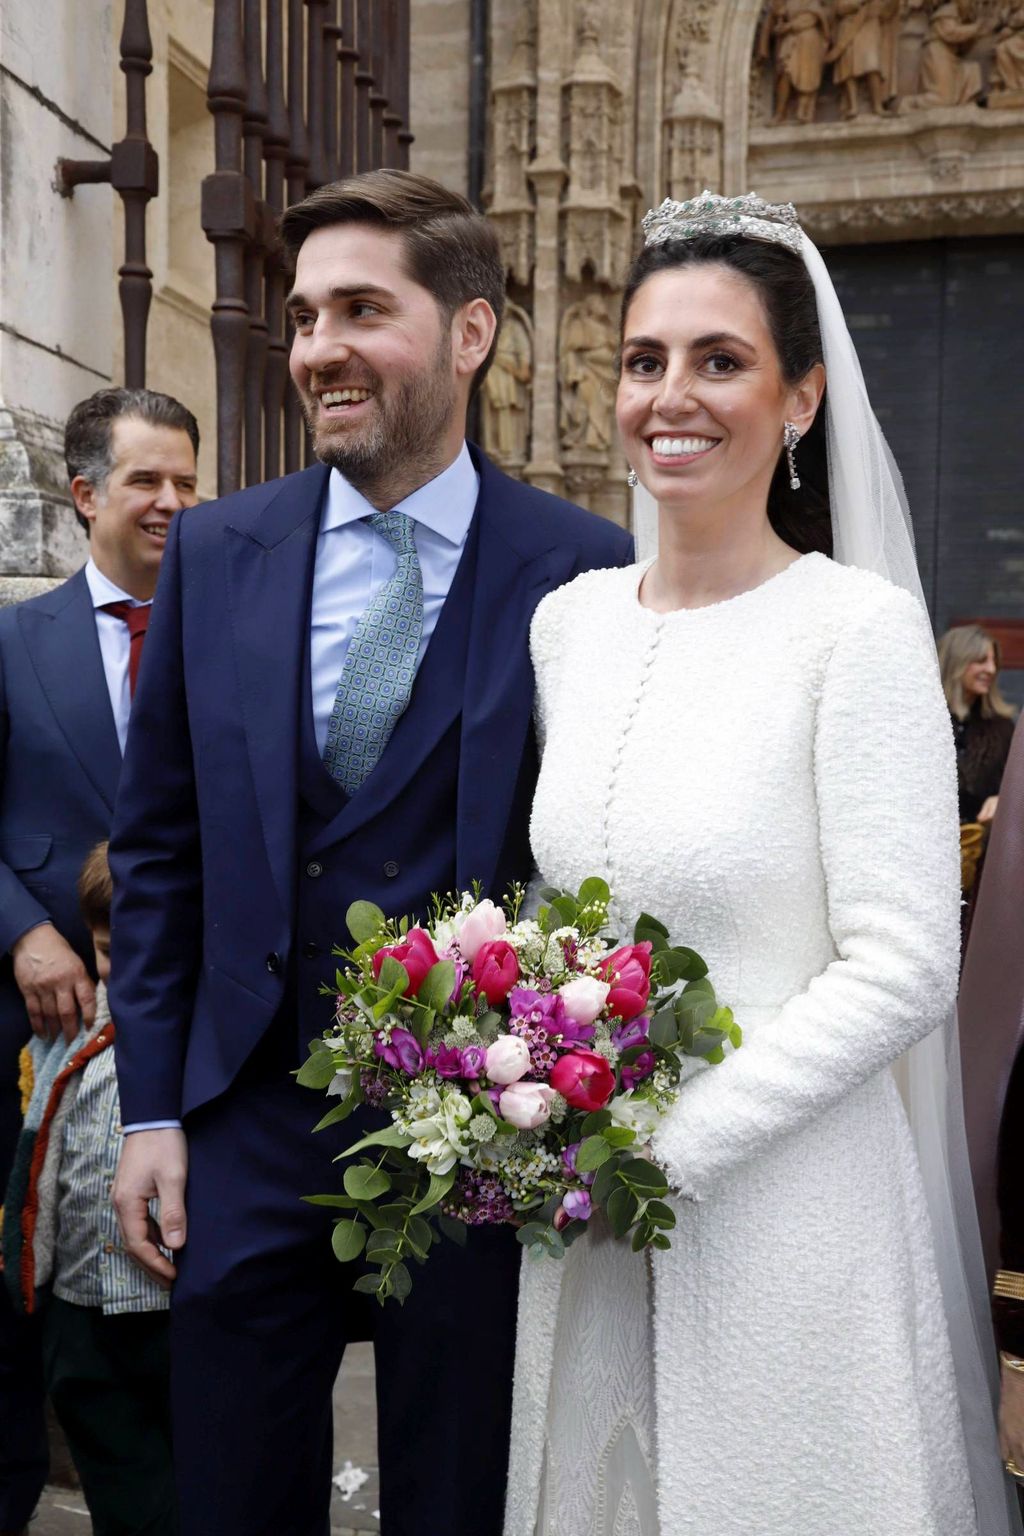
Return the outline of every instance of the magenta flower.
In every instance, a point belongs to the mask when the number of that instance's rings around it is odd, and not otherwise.
[[[560,993],[556,992],[543,994],[527,987],[516,987],[509,996],[510,1012],[513,1018],[521,1018],[536,1030],[541,1030],[549,1037],[557,1039],[560,1044],[569,1045],[593,1040],[594,1032],[593,1022],[578,1022],[569,1012]]]
[[[392,1030],[390,1042],[386,1041],[382,1036],[378,1036],[374,1044],[374,1054],[394,1068],[402,1071],[411,1076],[415,1076],[422,1070],[424,1063],[423,1051],[415,1036],[405,1029],[397,1028]]]
[[[477,1079],[483,1074],[486,1063],[486,1053],[484,1047],[473,1044],[463,1048],[461,1052],[461,1058],[462,1076],[468,1079]]]
[[[627,1090],[631,1090],[648,1077],[653,1072],[656,1062],[654,1052],[649,1050],[644,1052],[631,1063],[622,1065],[620,1072],[622,1087]]]
[[[626,1022],[620,1022],[611,1033],[611,1043],[621,1052],[634,1046],[648,1044],[647,1026],[648,1022],[644,1015]]]
[[[596,1175],[596,1171],[580,1173],[577,1169],[576,1162],[576,1155],[581,1144],[579,1141],[566,1146],[562,1151],[562,1158],[563,1166],[568,1176],[580,1179],[583,1184],[588,1185],[592,1184]]]
[[[463,1067],[461,1051],[455,1046],[448,1046],[443,1043],[429,1048],[426,1055],[427,1065],[432,1066],[441,1077],[448,1078],[455,1078],[463,1075]]]

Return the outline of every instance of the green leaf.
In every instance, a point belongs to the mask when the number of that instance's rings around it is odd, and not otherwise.
[[[397,990],[397,995],[403,995],[408,988],[410,979],[408,971],[394,956],[388,955],[383,960],[378,978],[378,984],[390,994]]]
[[[332,1248],[337,1259],[343,1263],[350,1262],[359,1256],[365,1245],[367,1233],[363,1223],[354,1218],[340,1220],[335,1226],[332,1235]]]
[[[390,1126],[379,1131],[368,1134],[340,1155],[335,1160],[340,1160],[372,1146],[403,1148],[411,1144],[413,1138],[395,1126]]]
[[[664,1172],[654,1164],[642,1158],[633,1158],[620,1165],[619,1173],[633,1186],[637,1186],[646,1194],[650,1193],[660,1196],[668,1192],[668,1184]]]
[[[701,979],[707,975],[707,965],[695,951],[685,947],[677,946],[662,951],[657,955],[655,969],[659,977],[667,983],[673,983],[681,979],[690,980]]]
[[[603,1135],[595,1135],[587,1138],[581,1143],[576,1155],[576,1166],[578,1171],[583,1173],[597,1170],[611,1155],[611,1148]]]
[[[497,1036],[503,1021],[501,1015],[495,1011],[487,1009],[475,1021],[476,1030],[481,1040],[485,1045],[493,1043]]]
[[[688,982],[682,994],[684,998],[693,998],[699,995],[706,997],[714,1001],[715,995],[713,984],[706,975]]]
[[[669,1048],[677,1043],[679,1036],[679,1028],[674,1012],[670,1007],[658,1012],[651,1021],[648,1030],[648,1038],[656,1045]]]
[[[558,914],[562,921],[560,925],[571,926],[576,923],[578,908],[576,900],[568,894],[564,894],[557,897],[551,902],[551,906]]]
[[[529,1247],[541,1243],[547,1230],[546,1226],[537,1222],[527,1222],[517,1230],[517,1240],[525,1246]]]
[[[356,901],[349,906],[346,915],[346,924],[356,944],[361,945],[376,937],[385,925],[386,921],[385,914],[374,903],[366,901]]]
[[[605,1207],[608,1221],[614,1236],[621,1239],[625,1235],[639,1210],[639,1204],[633,1192],[620,1184],[611,1194]]]
[[[347,1195],[333,1194],[322,1194],[301,1197],[305,1203],[317,1206],[352,1209],[353,1201]]]
[[[417,999],[422,1005],[439,1013],[446,1008],[455,985],[455,966],[451,960],[441,960],[428,971],[417,993]]]
[[[663,1233],[656,1233],[651,1239],[650,1245],[658,1249],[665,1251],[669,1250],[671,1246],[671,1240]]]
[[[645,1214],[647,1219],[657,1226],[667,1228],[674,1228],[676,1224],[676,1214],[668,1204],[658,1199],[649,1199]]]
[[[611,897],[610,889],[606,881],[598,877],[592,877],[583,881],[579,889],[577,900],[580,908],[592,905],[607,906]]]
[[[627,1127],[613,1125],[605,1128],[600,1137],[611,1148],[618,1149],[635,1144],[636,1133]]]
[[[404,1263],[396,1263],[389,1273],[390,1293],[398,1302],[403,1302],[411,1292],[412,1286],[411,1274]]]
[[[634,932],[634,943],[642,942],[655,934],[667,940],[669,936],[669,931],[661,921],[642,911],[636,922]]]
[[[646,1223],[641,1223],[635,1228],[632,1239],[631,1246],[633,1252],[639,1252],[643,1250],[653,1238],[653,1233]]]
[[[354,1292],[374,1295],[381,1299],[382,1279],[381,1275],[362,1274],[354,1283],[352,1288]]]
[[[308,1057],[298,1070],[296,1080],[300,1085],[318,1089],[325,1089],[336,1076],[339,1066],[337,1054],[326,1048],[321,1048]]]
[[[371,1233],[367,1239],[366,1248],[367,1259],[374,1263],[389,1262],[393,1257],[396,1261],[401,1255],[401,1237],[397,1231],[385,1227]]]
[[[361,1099],[361,1094],[358,1085],[354,1085],[354,1090],[344,1099],[327,1113],[313,1128],[314,1133],[327,1128],[348,1118]]]
[[[451,1189],[456,1177],[456,1169],[453,1168],[444,1174],[431,1174],[429,1186],[426,1193],[411,1210],[410,1215],[416,1216],[438,1204]]]
[[[465,1247],[468,1237],[466,1225],[455,1218],[440,1214],[436,1218],[438,1228],[443,1235],[461,1247]]]
[[[345,1169],[343,1182],[346,1191],[353,1199],[374,1200],[391,1188],[391,1180],[386,1172],[367,1164],[363,1164]]]
[[[605,1109],[589,1113],[582,1122],[581,1133],[584,1138],[595,1134],[612,1124],[612,1117],[610,1111]]]
[[[406,1240],[417,1254],[426,1255],[437,1238],[428,1221],[421,1217],[414,1217],[409,1220],[406,1229]]]
[[[597,1204],[603,1206],[606,1202],[612,1191],[618,1184],[618,1159],[612,1156],[597,1171],[591,1189],[592,1200]]]

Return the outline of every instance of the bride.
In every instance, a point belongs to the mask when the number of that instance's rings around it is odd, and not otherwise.
[[[945,1308],[931,1223],[951,1207],[943,1157],[934,1155],[938,1202],[931,1210],[892,1063],[951,1017],[959,961],[957,811],[952,743],[896,472],[869,407],[855,354],[826,270],[790,208],[704,196],[653,211],[625,289],[617,414],[622,441],[638,482],[638,534],[658,556],[631,568],[589,572],[543,600],[531,629],[543,761],[531,824],[535,861],[548,883],[574,889],[595,870],[608,873],[623,933],[646,908],[707,959],[716,989],[745,1029],[741,1050],[689,1077],[651,1146],[677,1195],[672,1250],[643,1259],[594,1229],[559,1264],[523,1262],[506,1536],[992,1536],[1012,1528],[966,1298],[954,1261],[944,1266]],[[931,1080],[933,1109],[944,1063],[915,1050],[910,1071]]]

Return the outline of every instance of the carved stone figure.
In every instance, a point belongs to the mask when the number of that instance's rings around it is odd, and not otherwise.
[[[758,44],[758,58],[768,60],[774,41],[775,95],[774,124],[784,123],[791,102],[796,99],[795,117],[798,122],[807,123],[814,121],[825,62],[831,40],[831,18],[823,0],[773,0],[761,26]]]
[[[613,366],[616,348],[614,333],[600,295],[593,293],[565,311],[560,331],[560,424],[562,444],[565,450],[582,449],[603,453],[608,451],[612,442]]]
[[[878,115],[887,115],[887,102],[893,93],[893,37],[891,24],[898,16],[899,0],[836,0],[835,13],[838,23],[835,43],[825,61],[833,63],[833,81],[842,88],[843,98],[842,113],[846,119],[856,118],[860,111],[859,81],[866,82],[872,110]]]
[[[987,103],[990,108],[1024,108],[1024,0],[1015,0],[1002,11],[995,45],[991,86]]]
[[[964,106],[974,102],[982,90],[981,63],[961,57],[986,33],[985,23],[975,17],[974,0],[940,0],[932,14],[921,58],[921,93],[908,99],[906,105],[912,109]]]
[[[507,310],[494,359],[484,381],[483,396],[485,438],[488,451],[505,468],[525,465],[528,455],[530,388],[532,373],[532,343],[527,320],[518,307],[510,305]]]

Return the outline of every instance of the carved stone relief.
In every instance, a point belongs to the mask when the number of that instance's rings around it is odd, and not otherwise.
[[[666,56],[665,94],[668,107],[665,118],[665,189],[671,197],[682,199],[719,184],[721,176],[722,109],[706,83],[714,29],[715,7],[712,0],[676,0],[670,33],[671,43]]]
[[[524,467],[529,458],[530,393],[533,371],[532,327],[525,310],[511,303],[507,305],[497,350],[483,385],[483,414],[486,447],[491,456],[505,469],[513,472]]]
[[[1024,0],[1016,0],[1003,9],[995,39],[994,56],[988,105],[993,109],[1024,108]]]
[[[505,265],[516,282],[528,284],[534,255],[533,201],[527,173],[536,148],[536,62],[537,22],[533,3],[516,4],[512,13],[507,57],[496,65],[492,96],[488,206],[499,233]]]
[[[616,338],[604,298],[599,293],[591,293],[565,311],[560,329],[560,431],[562,447],[568,453],[600,456],[604,462],[613,441],[614,362],[616,350]]]

